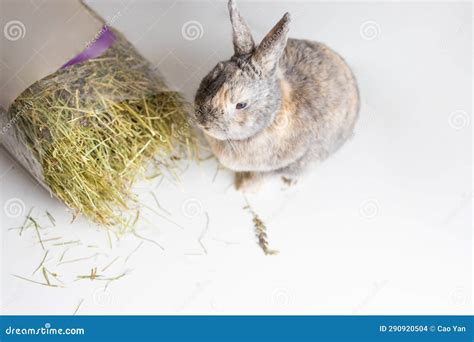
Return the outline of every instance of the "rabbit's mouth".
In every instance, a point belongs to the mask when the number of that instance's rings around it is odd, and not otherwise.
[[[205,134],[215,139],[220,140],[226,140],[230,139],[230,138],[226,130],[219,127],[212,126],[206,125],[200,125],[201,128]]]
[[[258,120],[252,119],[250,115],[240,116],[236,116],[227,119],[223,117],[228,114],[222,113],[217,113],[214,111],[205,111],[200,110],[195,111],[194,120],[196,126],[205,134],[217,140],[225,141],[226,140],[245,140],[255,135],[263,128],[261,124]]]

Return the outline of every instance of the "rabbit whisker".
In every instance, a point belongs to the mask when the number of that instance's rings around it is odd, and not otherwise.
[[[232,151],[236,154],[240,154],[239,153],[238,149],[232,140],[226,136],[225,140],[229,145],[230,146]],[[228,135],[228,131],[225,127],[218,125],[224,132],[227,136]]]

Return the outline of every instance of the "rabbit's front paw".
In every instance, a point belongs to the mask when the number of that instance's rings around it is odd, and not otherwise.
[[[237,172],[235,175],[235,188],[239,191],[246,193],[256,193],[260,188],[263,180],[261,174],[254,172]]]
[[[298,180],[296,178],[292,178],[284,176],[282,176],[281,179],[283,183],[286,187],[290,187],[296,185],[296,184]]]

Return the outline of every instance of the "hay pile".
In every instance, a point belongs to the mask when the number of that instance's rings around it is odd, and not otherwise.
[[[154,165],[156,174],[172,167],[177,157],[193,157],[197,147],[197,141],[188,123],[187,107],[180,94],[169,90],[146,61],[120,33],[113,31],[117,38],[112,47],[99,57],[62,69],[30,86],[14,102],[8,110],[7,119],[18,145],[6,144],[7,148],[35,175],[34,168],[40,168],[40,175],[35,177],[77,214],[83,214],[101,224],[108,226],[127,223],[124,214],[133,198],[130,189],[134,180],[143,175],[151,160],[157,161]]]

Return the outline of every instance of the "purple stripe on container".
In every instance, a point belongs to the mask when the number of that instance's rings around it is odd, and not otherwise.
[[[112,46],[116,39],[115,34],[105,25],[98,34],[98,36],[86,49],[66,63],[60,68],[65,68],[73,65],[99,56]]]

